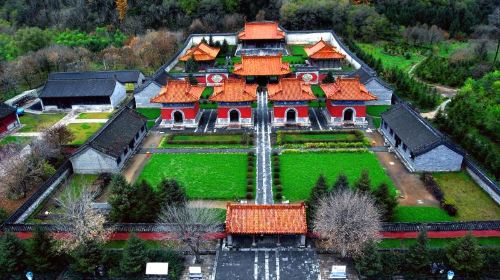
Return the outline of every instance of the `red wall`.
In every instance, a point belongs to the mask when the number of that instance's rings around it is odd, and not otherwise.
[[[161,113],[162,119],[166,120],[170,120],[172,117],[172,112],[175,111],[182,111],[184,114],[185,119],[194,119],[196,116],[199,110],[199,106],[198,102],[196,102],[194,107],[186,108],[187,107],[179,108],[171,107],[167,108],[163,108],[161,109]]]
[[[300,118],[304,118],[309,117],[308,110],[309,107],[306,105],[300,105],[296,106],[274,106],[274,117],[277,118],[285,118],[285,111],[290,108],[294,108],[297,110],[299,119]]]
[[[7,131],[7,127],[14,122],[18,121],[17,120],[16,115],[17,114],[13,113],[0,120],[0,133],[6,132]]]
[[[217,113],[217,117],[222,118],[228,118],[229,116],[228,114],[231,109],[238,109],[240,112],[241,113],[240,118],[251,118],[252,116],[252,108],[249,106],[244,106],[236,107],[238,106],[234,107],[218,107]]]
[[[327,108],[331,116],[336,117],[342,117],[342,113],[344,109],[350,107],[350,108],[354,108],[356,111],[356,117],[366,117],[366,106],[364,105],[349,106],[345,105],[331,105],[330,101],[328,101],[327,104]]]

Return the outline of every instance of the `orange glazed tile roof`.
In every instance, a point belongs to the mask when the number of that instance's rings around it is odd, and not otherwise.
[[[290,73],[291,71],[289,63],[282,62],[282,58],[281,54],[276,56],[247,56],[243,55],[241,63],[235,64],[234,67],[234,74],[245,76],[267,76],[284,75]]]
[[[267,205],[245,204],[234,204],[230,203],[227,205],[226,232],[229,234],[307,234],[306,212],[304,203],[296,204],[271,204]]]
[[[326,95],[327,99],[332,100],[344,100],[361,101],[365,101],[376,100],[377,98],[369,92],[363,84],[359,82],[359,77],[350,78],[346,78],[338,77],[334,83],[326,84],[322,84],[321,87]]]
[[[316,99],[316,98],[312,91],[311,87],[299,79],[295,78],[283,78],[276,84],[268,84],[269,100],[276,101],[299,101],[312,100]]]
[[[195,61],[207,61],[214,60],[217,56],[220,50],[220,48],[211,47],[203,42],[201,42],[196,46],[191,48],[187,51],[185,55],[182,56],[178,59],[181,61],[186,61],[193,57]]]
[[[220,86],[214,86],[214,93],[210,96],[209,100],[219,102],[240,102],[255,101],[257,98],[256,92],[257,90],[257,84],[246,84],[244,80],[240,79],[228,79],[223,82]]]
[[[316,59],[344,59],[346,56],[338,51],[335,47],[321,39],[320,41],[319,41],[315,44],[311,46],[305,47],[304,49],[309,58]]]
[[[151,99],[151,103],[189,103],[198,101],[205,87],[197,85],[190,85],[188,81],[178,80],[170,80],[161,90],[159,94],[155,97]]]
[[[277,22],[249,22],[245,23],[244,30],[238,34],[238,40],[264,40],[275,39],[277,40],[285,38],[285,33],[279,27]]]

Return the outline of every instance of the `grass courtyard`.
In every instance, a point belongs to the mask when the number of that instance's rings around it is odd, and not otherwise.
[[[56,123],[66,115],[64,113],[46,114],[33,114],[27,113],[19,117],[20,121],[23,126],[19,130],[19,132],[40,132],[50,127]]]
[[[68,125],[68,129],[72,132],[75,137],[73,141],[69,144],[74,145],[81,145],[85,143],[92,135],[104,125],[104,123],[74,123]]]
[[[492,200],[490,196],[479,187],[465,171],[460,172],[436,173],[432,174],[444,193],[445,199],[455,204],[458,210],[458,213],[456,217],[457,220],[465,221],[482,220],[500,220],[500,207]]]
[[[437,207],[419,206],[398,206],[395,213],[394,220],[397,222],[440,222],[453,221],[453,217],[449,216],[443,209]]]
[[[370,152],[328,152],[324,153],[318,152],[311,152],[309,153],[284,153],[280,156],[281,182],[283,186],[283,195],[285,200],[298,201],[308,199],[311,190],[321,173],[325,176],[329,185],[333,185],[339,174],[343,172],[348,178],[351,185],[358,179],[363,169],[368,169],[373,187],[377,187],[380,183],[385,182],[389,185],[393,193],[396,194],[396,190],[392,181],[382,167],[375,155]]]
[[[159,145],[159,148],[229,148],[247,148],[253,143],[253,139],[249,135],[237,134],[218,134],[200,135],[178,134],[172,134],[163,138]]]
[[[157,119],[160,115],[161,113],[161,109],[159,108],[138,108],[135,110],[144,116],[149,120],[153,120]]]
[[[380,118],[381,113],[382,113],[388,110],[391,106],[389,105],[369,105],[371,106],[367,106],[367,115],[371,116],[373,120],[374,126],[377,128],[379,128],[381,123],[381,116]]]
[[[185,187],[187,195],[189,199],[230,200],[237,199],[245,197],[246,192],[247,154],[231,154],[153,154],[137,180],[146,180],[155,188],[163,178],[176,179]]]
[[[112,113],[110,112],[93,112],[89,113],[82,113],[78,115],[77,119],[107,119],[111,117]]]
[[[19,145],[23,147],[29,144],[33,139],[32,137],[14,136],[9,135],[0,139],[0,146],[6,145],[7,144],[11,144],[11,143]]]
[[[397,68],[406,71],[410,70],[411,66],[425,59],[425,56],[411,52],[409,52],[410,56],[408,59],[401,55],[394,55],[384,52],[383,44],[379,43],[372,44],[366,43],[357,43],[358,46],[364,51],[370,54],[377,59],[381,59],[383,67],[388,69],[393,68]]]

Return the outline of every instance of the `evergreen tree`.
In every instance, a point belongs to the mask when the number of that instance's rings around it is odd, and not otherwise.
[[[390,221],[393,219],[394,213],[398,203],[396,198],[390,193],[388,185],[386,183],[382,183],[373,193],[376,204],[379,208],[383,217],[384,221]]]
[[[214,43],[212,35],[209,35],[209,39],[208,44],[209,46],[214,47]]]
[[[446,248],[446,256],[452,269],[454,269],[468,276],[473,275],[477,275],[481,270],[484,265],[484,256],[478,244],[476,239],[469,233],[464,237],[459,239],[451,242]]]
[[[132,185],[129,184],[122,174],[114,175],[110,183],[111,194],[109,200],[109,204],[112,206],[109,217],[111,221],[116,222],[130,222],[129,215],[132,210],[135,197],[135,190]]]
[[[192,55],[186,62],[185,67],[185,71],[188,73],[192,73],[197,72],[199,67],[197,62],[194,59]],[[192,85],[196,85],[197,84],[197,80],[195,78],[193,81],[193,77],[194,78],[192,74],[189,74],[188,77],[189,81]]]
[[[38,227],[36,227],[28,251],[30,257],[29,262],[34,271],[39,272],[48,272],[56,270],[58,267],[58,255],[55,246],[55,241],[49,236],[47,232],[43,231]]]
[[[361,174],[360,178],[356,181],[354,186],[355,186],[356,189],[362,192],[370,192],[371,190],[371,183],[368,170],[364,169],[361,173]]]
[[[330,83],[334,83],[335,81],[335,79],[333,75],[332,71],[328,71],[327,75],[326,76],[322,81],[322,83],[326,84]]]
[[[129,275],[134,275],[142,273],[144,271],[146,263],[148,262],[148,252],[144,241],[134,235],[127,240],[120,263],[121,270],[124,274]]]
[[[426,229],[422,228],[417,238],[417,243],[413,244],[409,247],[409,250],[406,255],[407,271],[413,275],[417,275],[424,274],[428,270],[430,263],[430,258],[428,246],[427,234]]]
[[[26,256],[26,250],[24,245],[21,240],[14,235],[10,233],[6,233],[2,236],[0,236],[0,273],[1,279],[9,279],[10,276],[17,275],[23,275],[24,273]]]
[[[321,174],[318,179],[315,185],[311,190],[311,193],[309,198],[307,201],[307,220],[310,224],[315,216],[316,208],[319,204],[320,199],[324,197],[328,192],[328,188],[327,184],[326,179],[323,174]]]
[[[202,43],[207,44],[208,44],[208,43],[205,37],[203,37],[201,41]]]
[[[227,56],[231,54],[228,54],[229,48],[229,46],[226,40],[227,39],[224,39],[220,49],[220,54],[224,56]]]
[[[191,85],[196,85],[198,84],[198,80],[195,78],[193,74],[189,74],[188,76],[188,80]],[[196,66],[196,70],[194,70],[195,73],[197,70],[197,66]],[[194,63],[196,64],[196,62]],[[189,63],[189,60],[188,61]]]
[[[159,185],[160,195],[162,205],[175,205],[180,206],[184,205],[187,201],[187,197],[184,189],[176,180],[170,179],[163,179]]]
[[[369,242],[363,250],[361,257],[356,260],[356,268],[361,274],[369,279],[375,279],[381,272],[383,267],[382,266],[381,256],[378,250],[377,244],[373,242]]]
[[[89,240],[81,244],[70,253],[73,259],[69,267],[75,272],[80,273],[85,275],[89,275],[93,273],[97,267],[101,262],[103,254],[103,251],[101,247],[97,242],[92,240]]]
[[[154,191],[150,184],[143,180],[134,186],[135,191],[134,196],[134,202],[132,206],[130,218],[130,222],[141,222],[150,223],[156,221],[157,214],[161,209],[161,205],[160,207],[161,200],[157,194]]]
[[[343,173],[340,173],[338,177],[333,186],[331,191],[334,192],[349,189],[349,185],[347,176]]]

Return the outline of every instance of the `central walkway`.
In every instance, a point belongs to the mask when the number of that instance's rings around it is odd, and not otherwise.
[[[256,114],[256,151],[255,151],[257,160],[256,165],[256,180],[257,184],[256,195],[256,204],[273,204],[272,183],[271,160],[271,154],[272,150],[270,137],[271,131],[270,119],[268,107],[267,90],[264,91],[258,93],[258,104]]]

